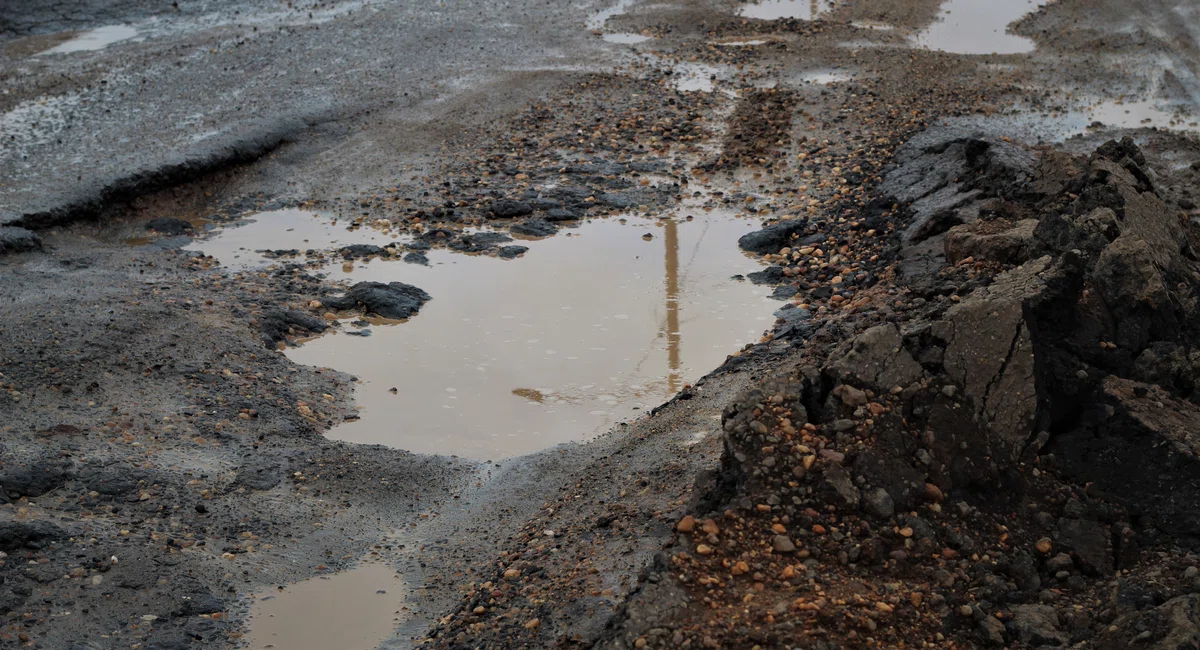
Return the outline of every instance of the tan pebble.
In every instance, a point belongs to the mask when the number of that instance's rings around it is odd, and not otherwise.
[[[696,526],[696,519],[691,515],[687,515],[679,521],[676,528],[679,533],[690,533],[694,531]]]
[[[507,579],[512,580],[520,577],[521,573],[519,569],[511,568],[504,572],[504,578]]]
[[[696,548],[696,553],[700,555],[711,555],[713,552],[713,548],[705,544],[699,544]]]
[[[899,531],[900,535],[907,538],[913,536],[914,530],[910,527],[904,527]]]
[[[732,575],[736,576],[741,575],[748,573],[750,569],[747,563],[743,561],[738,561],[734,566],[731,571]]]
[[[882,612],[886,613],[890,613],[894,611],[893,606],[885,602],[880,601],[876,603],[876,609]]]
[[[927,500],[935,502],[940,502],[944,500],[944,495],[940,488],[934,484],[930,483],[925,483],[925,496]]]
[[[702,531],[707,534],[711,534],[715,535],[720,533],[720,529],[717,523],[711,519],[705,519],[701,526]]]
[[[540,626],[540,619],[534,618],[524,624],[525,629],[535,629]]]
[[[1053,544],[1051,538],[1041,538],[1036,542],[1035,546],[1038,552],[1042,554],[1049,554],[1053,548]]]

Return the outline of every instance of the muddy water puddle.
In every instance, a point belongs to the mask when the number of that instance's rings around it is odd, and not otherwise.
[[[1034,48],[1033,41],[1008,31],[1009,25],[1047,3],[1039,0],[946,0],[941,6],[938,19],[930,26],[912,38],[914,45],[921,48],[960,54],[1013,54],[1031,52]]]
[[[741,6],[737,12],[740,17],[767,20],[772,20],[792,18],[803,20],[811,20],[832,9],[836,3],[831,0],[760,0],[748,2]]]
[[[258,213],[214,231],[211,235],[189,245],[184,249],[201,251],[219,259],[223,266],[232,270],[242,270],[269,264],[273,260],[265,251],[299,251],[301,258],[306,250],[330,250],[353,244],[370,244],[381,246],[397,241],[395,237],[384,231],[365,226],[350,231],[346,223],[302,209],[290,208]]]
[[[328,436],[353,442],[382,444],[423,453],[455,454],[483,460],[522,455],[565,442],[582,441],[645,412],[718,365],[743,344],[756,341],[773,321],[767,290],[730,278],[758,267],[737,249],[736,239],[759,225],[724,213],[687,210],[670,219],[595,220],[545,240],[524,242],[530,250],[517,261],[431,250],[429,268],[385,260],[327,267],[331,280],[403,282],[420,287],[434,298],[403,325],[369,326],[370,337],[328,334],[286,352],[296,362],[346,371],[363,379],[354,394],[362,418],[336,426]],[[343,331],[361,329],[346,321]]]
[[[113,25],[80,32],[55,46],[40,52],[41,55],[69,53],[100,50],[113,44],[133,38],[139,34],[135,28],[125,25]]]
[[[343,572],[326,576],[319,576],[279,589],[271,589],[255,596],[248,622],[249,626],[245,639],[250,650],[278,649],[285,650],[373,650],[393,632],[401,618],[405,592],[403,581],[391,568],[380,562],[368,562]]]

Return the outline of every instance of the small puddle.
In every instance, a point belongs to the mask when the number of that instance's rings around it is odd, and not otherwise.
[[[222,227],[207,237],[189,244],[185,249],[201,251],[219,259],[223,266],[231,270],[242,270],[269,264],[273,260],[260,251],[298,251],[302,259],[304,251],[312,249],[325,251],[352,244],[371,244],[382,246],[397,241],[395,236],[368,226],[349,231],[346,223],[305,210],[290,208],[254,214],[239,222]]]
[[[107,26],[81,32],[73,37],[49,49],[43,51],[39,54],[61,54],[85,51],[94,51],[102,49],[112,44],[135,37],[138,32],[132,27],[124,25],[117,25],[113,26]]]
[[[886,23],[871,21],[853,21],[850,23],[854,28],[876,31],[891,31],[895,29],[896,26]]]
[[[823,70],[819,71],[813,71],[805,73],[798,78],[800,82],[822,85],[826,85],[834,83],[850,81],[854,78],[850,73],[838,70]]]
[[[947,0],[942,4],[938,20],[911,39],[915,46],[925,49],[961,54],[1014,54],[1031,52],[1035,46],[1032,40],[1008,32],[1008,26],[1047,2],[1045,0]]]
[[[364,379],[354,392],[361,419],[336,426],[328,437],[355,442],[383,444],[422,453],[455,454],[482,460],[522,455],[568,441],[582,441],[647,411],[721,363],[743,344],[756,341],[773,321],[767,289],[730,278],[758,267],[737,248],[736,239],[759,225],[723,211],[680,208],[675,219],[615,218],[593,220],[544,240],[524,242],[530,249],[519,261],[431,250],[429,268],[387,260],[325,267],[332,280],[404,282],[420,287],[434,298],[404,324],[372,326],[370,337],[328,334],[286,352],[295,362],[341,370]],[[346,321],[343,331],[360,330]]]
[[[832,0],[761,0],[756,2],[749,2],[741,6],[738,11],[738,15],[745,18],[766,20],[789,19],[813,20],[821,14],[832,9],[836,3]]]
[[[715,66],[696,62],[679,62],[673,64],[670,85],[680,91],[687,92],[712,92],[715,88],[715,80],[722,75],[723,70]]]
[[[594,13],[586,19],[585,25],[588,30],[599,30],[603,28],[609,19],[618,15],[625,13],[628,8],[634,4],[637,0],[618,0],[612,6]]]
[[[394,632],[400,617],[399,609],[404,601],[404,582],[391,568],[381,563],[370,562],[337,574],[316,577],[288,586],[282,590],[274,589],[257,595],[252,605],[245,641],[249,650],[373,650]]]

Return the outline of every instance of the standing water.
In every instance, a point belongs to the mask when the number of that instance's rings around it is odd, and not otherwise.
[[[1028,39],[1008,32],[1009,25],[1043,5],[1046,1],[1026,0],[946,0],[941,7],[939,19],[914,37],[914,44],[921,48],[960,54],[1012,54],[1029,52],[1034,49],[1034,42]]]

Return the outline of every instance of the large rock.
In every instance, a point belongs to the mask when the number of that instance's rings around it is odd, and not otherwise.
[[[974,409],[1007,456],[1014,459],[1023,451],[1031,434],[1037,409],[1033,344],[1026,318],[1026,303],[1040,296],[1045,287],[1043,275],[1049,269],[1050,259],[1044,257],[998,276],[991,286],[979,290],[946,312],[945,321],[937,325],[947,341],[943,362],[946,372],[954,382],[963,387],[963,394],[971,400]]]
[[[991,261],[1007,264],[1021,264],[1029,259],[1035,229],[1039,221],[1032,219],[1020,220],[1011,227],[994,233],[980,232],[980,224],[987,223],[980,221],[971,226],[966,225],[953,227],[947,232],[944,243],[947,261],[953,264],[969,257],[982,261]]]
[[[1042,605],[1019,605],[1013,608],[1013,630],[1018,640],[1023,643],[1035,646],[1061,646],[1067,644],[1068,638],[1060,631],[1057,614],[1053,607]]]
[[[746,251],[759,254],[776,253],[782,248],[789,245],[793,236],[803,232],[807,226],[807,221],[803,219],[794,219],[782,221],[759,230],[743,235],[738,241],[739,246]]]
[[[859,386],[886,392],[897,386],[905,387],[922,378],[924,370],[904,346],[900,332],[895,325],[887,324],[868,329],[830,356],[832,360],[824,370],[838,382],[848,382]]]
[[[0,551],[11,552],[26,548],[38,549],[48,543],[65,537],[66,533],[62,528],[51,522],[34,520],[36,521],[0,521]]]
[[[36,233],[24,228],[9,226],[0,226],[0,254],[39,250],[43,247],[41,240]]]
[[[1200,594],[1189,594],[1174,598],[1151,610],[1132,612],[1119,617],[1100,634],[1094,646],[1100,650],[1124,650],[1131,648],[1150,650],[1180,650],[1200,647]],[[1143,636],[1147,630],[1152,631],[1148,639]]]
[[[345,296],[325,299],[325,305],[335,309],[352,309],[361,308],[364,312],[376,314],[384,318],[405,319],[415,315],[423,304],[432,298],[425,292],[414,286],[398,282],[385,283],[373,282],[361,282],[352,286]]]
[[[1166,283],[1154,258],[1160,257],[1147,241],[1125,232],[1102,251],[1092,274],[1092,281],[1115,320],[1117,328],[1116,342],[1119,346],[1130,349],[1142,349],[1153,335],[1157,338],[1169,333],[1174,323],[1171,312],[1171,300]]]
[[[288,334],[298,329],[313,333],[321,333],[327,329],[327,324],[322,319],[298,310],[284,310],[276,309],[265,312],[259,320],[260,331],[267,347],[274,347],[277,342],[285,339]]]
[[[501,199],[494,202],[490,208],[490,213],[493,218],[513,218],[528,215],[533,212],[533,208],[530,204],[520,201],[508,199]]]
[[[1071,553],[1077,565],[1087,574],[1106,576],[1113,573],[1113,557],[1110,534],[1104,526],[1094,521],[1079,519],[1064,519],[1058,522],[1058,533],[1055,540],[1058,545]]]

